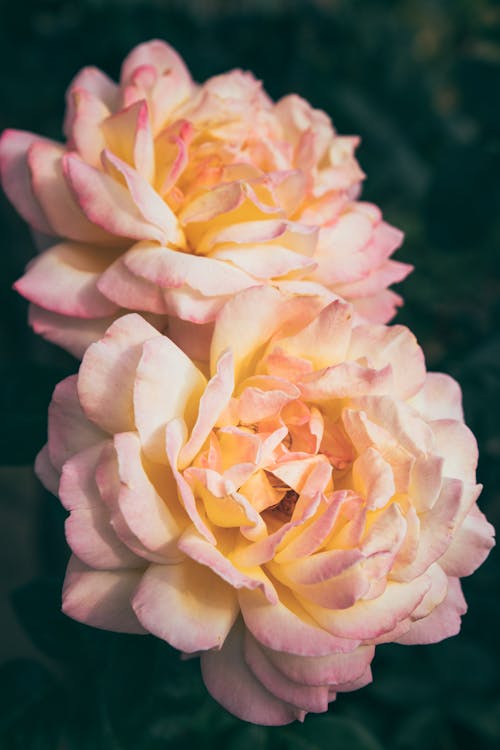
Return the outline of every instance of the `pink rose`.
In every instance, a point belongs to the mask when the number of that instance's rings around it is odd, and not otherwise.
[[[312,712],[324,712],[337,693],[368,684],[375,645],[389,641],[407,644],[435,642],[457,633],[466,608],[458,579],[475,571],[493,545],[493,530],[475,504],[481,488],[475,482],[477,443],[463,422],[460,388],[449,376],[426,372],[422,353],[409,329],[354,321],[351,306],[333,296],[293,296],[264,285],[241,292],[225,305],[214,326],[209,373],[201,372],[175,344],[136,314],[121,317],[85,354],[78,374],[57,386],[49,411],[49,441],[36,462],[39,475],[70,512],[65,531],[73,554],[64,584],[63,609],[70,616],[94,626],[128,632],[151,632],[186,654],[200,654],[203,677],[210,693],[227,709],[243,719],[262,724],[284,724]]]
[[[5,193],[41,239],[44,251],[33,260],[15,288],[31,302],[30,319],[35,331],[80,357],[88,344],[98,339],[113,320],[132,309],[150,315],[151,322],[197,359],[207,356],[212,321],[226,300],[242,289],[267,284],[284,288],[292,282],[310,293],[322,285],[353,302],[363,316],[378,323],[389,321],[401,299],[386,287],[408,275],[411,266],[388,259],[401,242],[403,234],[384,222],[377,207],[356,200],[363,175],[353,155],[358,138],[337,136],[328,116],[293,94],[274,104],[251,74],[236,70],[196,85],[176,51],[160,40],[137,46],[123,62],[119,85],[95,68],[84,68],[68,87],[64,145],[27,132],[6,130],[0,143],[0,173]]]

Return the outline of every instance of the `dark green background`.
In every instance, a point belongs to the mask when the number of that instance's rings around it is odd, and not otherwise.
[[[414,263],[417,269],[401,287],[406,303],[398,318],[413,329],[423,346],[430,369],[447,370],[462,383],[467,419],[480,443],[479,479],[486,485],[480,504],[496,526],[500,517],[500,433],[498,429],[500,386],[500,283],[498,255],[500,240],[500,6],[484,0],[318,0],[309,2],[269,0],[202,1],[12,0],[0,3],[0,126],[26,129],[60,139],[65,86],[81,66],[94,63],[116,78],[122,58],[137,43],[156,36],[169,40],[184,57],[197,81],[236,66],[253,70],[274,98],[296,91],[331,115],[339,132],[362,135],[359,159],[368,176],[363,196],[381,205],[387,219],[406,231],[399,259]],[[0,646],[0,747],[9,750],[152,750],[181,747],[185,743],[203,743],[203,747],[240,750],[412,750],[494,749],[500,747],[500,649],[499,556],[496,552],[463,587],[470,607],[460,637],[429,647],[378,647],[372,687],[340,697],[327,716],[309,716],[305,724],[283,729],[256,729],[229,716],[205,694],[195,660],[181,663],[173,651],[154,638],[122,636],[82,627],[59,614],[59,592],[67,554],[63,536],[64,513],[55,499],[42,491],[29,468],[45,437],[47,406],[54,384],[77,368],[74,360],[34,337],[26,326],[26,304],[9,289],[33,253],[28,231],[3,197],[0,201],[2,269],[0,284],[4,325],[0,333],[0,526],[2,537],[2,635]]]

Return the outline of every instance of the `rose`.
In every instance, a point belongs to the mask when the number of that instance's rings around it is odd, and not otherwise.
[[[371,680],[370,665],[375,645],[385,642],[430,643],[457,633],[465,607],[459,580],[482,563],[493,543],[493,530],[477,507],[476,442],[463,422],[459,386],[447,375],[426,373],[422,352],[407,328],[355,322],[351,306],[333,296],[291,296],[262,285],[238,294],[220,312],[213,332],[210,372],[205,376],[178,347],[137,315],[122,316],[85,354],[78,374],[57,386],[49,412],[49,441],[36,463],[39,475],[70,512],[65,531],[73,553],[63,588],[63,609],[68,615],[94,626],[130,632],[151,632],[185,653],[201,654],[202,673],[208,689],[221,704],[241,718],[263,724],[282,724],[326,708],[337,692],[357,688]]]
[[[15,288],[31,302],[30,321],[37,332],[81,357],[87,345],[101,337],[112,320],[130,310],[138,310],[198,360],[207,357],[212,322],[224,302],[236,292],[258,284],[301,285],[306,293],[322,285],[353,301],[360,313],[375,321],[387,322],[401,299],[386,287],[406,276],[411,266],[388,259],[401,242],[402,234],[384,222],[377,207],[356,200],[363,175],[353,155],[358,138],[338,136],[327,116],[293,94],[274,104],[251,74],[236,70],[196,85],[180,57],[165,42],[153,41],[136,47],[124,61],[118,86],[96,68],[84,68],[69,86],[64,130],[67,143],[60,144],[27,132],[6,130],[0,143],[0,174],[5,192],[21,215],[37,233],[44,251],[33,261]]]

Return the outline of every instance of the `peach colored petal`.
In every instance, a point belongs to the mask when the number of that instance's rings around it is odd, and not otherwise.
[[[306,528],[298,536],[292,537],[290,541],[286,540],[282,548],[275,556],[276,563],[285,563],[305,558],[318,550],[329,536],[333,528],[343,501],[346,497],[346,492],[338,492],[333,494],[332,498],[329,504],[322,514],[317,518]]]
[[[243,720],[264,725],[285,725],[297,719],[302,720],[305,712],[280,700],[270,693],[252,673],[245,662],[243,647],[244,630],[241,626],[235,625],[227,638],[220,652],[210,651],[203,654],[201,658],[201,667],[203,679],[210,694],[226,709]]]
[[[46,489],[54,495],[57,496],[60,476],[54,467],[50,459],[49,454],[48,446],[46,443],[37,455],[34,467],[35,473]]]
[[[446,552],[439,560],[439,564],[449,576],[460,577],[470,575],[483,563],[494,544],[494,528],[486,519],[483,513],[474,505],[462,524],[455,534]]]
[[[474,482],[478,459],[478,449],[476,440],[470,429],[461,422],[449,419],[441,419],[430,422],[431,427],[436,444],[435,452],[444,458],[442,470],[445,476],[456,477],[466,482]]]
[[[403,567],[395,566],[393,576],[401,580],[409,580],[424,573],[432,563],[439,559],[447,550],[454,536],[482,489],[480,485],[465,485],[461,480],[444,478],[441,491],[435,505],[428,512],[420,514],[420,537],[417,555],[411,564]]]
[[[381,395],[391,393],[393,385],[393,374],[391,364],[381,369],[372,369],[359,365],[355,362],[341,362],[341,363],[306,375],[301,379],[300,386],[302,396],[310,402],[321,404],[332,400],[353,397],[360,397],[368,395]]]
[[[179,419],[173,419],[166,425],[165,434],[165,451],[169,464],[177,483],[178,493],[178,497],[192,522],[199,533],[211,543],[215,545],[217,540],[209,527],[207,523],[208,519],[205,512],[200,509],[192,490],[182,473],[178,471],[177,466],[179,453],[186,440],[186,430],[185,423]]]
[[[136,169],[139,174],[150,183],[154,180],[155,161],[153,138],[146,101],[139,101],[105,119],[102,123],[101,130],[109,150],[120,159]]]
[[[387,324],[395,315],[398,309],[403,303],[403,298],[391,290],[384,290],[371,297],[350,299],[356,312],[362,319],[367,320],[376,324]]]
[[[77,557],[72,556],[67,568],[63,589],[62,609],[65,614],[80,622],[102,629],[128,633],[142,633],[146,632],[137,619],[132,609],[130,601],[141,579],[142,571],[123,569],[116,571],[100,571],[90,568],[79,561]]]
[[[107,437],[96,425],[88,421],[80,406],[77,390],[77,376],[70,376],[58,384],[55,389],[49,406],[48,419],[48,432],[49,436],[48,447],[50,461],[56,470],[60,472],[66,460],[76,453],[101,441]]]
[[[264,573],[257,567],[246,572],[238,569],[221,551],[191,529],[186,529],[179,542],[179,548],[192,559],[201,565],[205,566],[236,589],[261,590],[270,604],[277,604],[277,595],[273,585]]]
[[[401,401],[397,401],[386,395],[370,395],[353,399],[354,405],[365,412],[368,418],[388,432],[403,448],[413,455],[417,456],[421,453],[431,452],[434,447],[434,430],[418,416],[414,410]]]
[[[133,386],[133,402],[136,428],[139,433],[144,452],[154,461],[165,462],[165,429],[168,422],[179,417],[184,419],[190,430],[195,422],[198,402],[207,385],[207,380],[182,351],[166,337],[157,336],[144,343],[135,374]]]
[[[58,244],[41,254],[30,263],[24,276],[19,279],[14,286],[18,292],[35,304],[58,314],[83,318],[97,318],[111,315],[117,311],[117,305],[101,294],[96,286],[99,275],[116,256],[116,251],[70,242]]]
[[[401,281],[407,277],[414,267],[409,264],[397,261],[389,260],[384,262],[381,266],[372,270],[368,273],[357,280],[347,283],[335,285],[335,292],[348,299],[357,298],[364,298],[371,297],[384,290],[390,285]]]
[[[300,391],[296,386],[280,379],[264,376],[258,380],[256,386],[250,384],[255,380],[246,380],[241,394],[237,400],[236,410],[239,420],[242,424],[257,424],[261,421],[279,414],[283,407],[300,396]]]
[[[317,623],[328,632],[337,637],[348,639],[368,640],[376,638],[382,634],[393,629],[398,622],[406,618],[416,608],[427,592],[430,586],[429,578],[424,575],[408,583],[389,582],[384,592],[377,598],[367,601],[358,601],[355,607],[337,610],[331,610],[311,604],[305,598],[300,598],[301,603],[306,610]]]
[[[172,220],[169,210],[145,180],[138,174],[134,174],[121,165],[121,172],[126,174],[129,179],[128,189],[108,174],[89,165],[75,153],[68,153],[63,156],[64,173],[86,221],[98,232],[105,232],[115,236],[140,240],[149,239],[161,242],[168,241],[171,235]],[[120,162],[107,151],[106,159],[115,166]],[[61,232],[71,237],[71,232]]]
[[[402,326],[393,326],[361,325],[353,329],[348,355],[349,359],[356,360],[362,359],[366,361],[369,367],[380,369],[390,363],[392,370],[394,382],[391,392],[395,397],[406,400],[419,391],[423,384],[426,376],[424,356],[413,334],[406,328]]]
[[[211,353],[212,369],[220,354],[227,348],[232,348],[235,364],[235,382],[239,383],[246,376],[254,374],[254,369],[256,352],[267,343],[272,335],[283,325],[292,319],[304,320],[304,316],[309,314],[311,320],[321,306],[321,300],[315,297],[289,297],[268,286],[257,286],[242,292],[227,302],[218,318],[212,342]],[[248,310],[252,310],[252,316],[248,315]]]
[[[352,320],[352,311],[350,305],[338,301],[334,301],[322,309],[320,313],[307,325],[294,335],[284,338],[277,338],[277,345],[289,356],[309,359],[313,364],[315,369],[320,369],[344,362],[351,338]]]
[[[100,496],[95,477],[97,467],[104,445],[100,443],[80,452],[68,460],[63,466],[59,488],[59,495],[61,502],[71,513],[65,524],[66,539],[73,553],[84,563],[94,569],[106,570],[141,567],[144,563],[133,552],[124,545],[116,535],[110,523],[110,515]]]
[[[252,636],[246,630],[244,644],[244,656],[245,662],[260,683],[273,695],[279,699],[304,710],[318,713],[326,711],[328,707],[328,685],[316,685],[312,686],[300,684],[289,679],[278,670],[268,658],[266,653]]]
[[[254,637],[263,645],[274,650],[304,656],[323,656],[333,653],[347,653],[352,651],[360,644],[360,640],[337,637],[328,632],[310,617],[293,596],[280,587],[279,591],[280,601],[272,606],[257,592],[240,590],[239,597],[242,614],[246,625]]]
[[[117,106],[118,87],[109,77],[97,68],[92,66],[88,66],[79,71],[71,82],[66,93],[66,111],[64,125],[64,132],[67,138],[71,138],[75,118],[77,114],[74,107],[75,104],[73,95],[75,92],[84,91],[90,94],[105,105],[109,112]]]
[[[101,153],[106,145],[105,139],[101,129],[101,123],[110,115],[110,110],[101,98],[84,88],[73,85],[67,95],[67,105],[68,109],[67,122],[68,138],[72,149],[77,151],[85,161],[94,166],[99,166]]]
[[[180,222],[185,225],[193,223],[206,222],[222,214],[234,210],[240,206],[245,199],[245,194],[239,182],[231,182],[226,184],[218,185],[209,192],[205,192],[191,200],[182,210],[179,215]]]
[[[132,273],[127,267],[122,254],[100,275],[97,281],[97,288],[105,297],[123,308],[135,309],[144,313],[147,312],[159,315],[165,315],[168,311],[168,306],[162,290],[152,283]]]
[[[14,130],[5,130],[0,139],[0,179],[5,193],[20,215],[33,227],[39,231],[48,235],[52,235],[54,231],[37,199],[33,193],[31,175],[28,163],[28,153],[30,148],[34,143],[46,140],[29,132]]]
[[[52,312],[31,304],[29,308],[28,320],[34,331],[49,341],[63,347],[75,357],[81,359],[90,344],[100,339],[109,327],[113,323],[117,316],[93,319],[86,319],[70,317]]]
[[[306,257],[287,248],[274,245],[253,245],[249,247],[223,247],[212,252],[210,257],[217,260],[228,261],[256,279],[272,279],[286,276],[292,273],[302,276],[310,272],[316,265],[315,261]]]
[[[30,147],[28,153],[28,163],[32,178],[33,191],[44,212],[53,231],[47,233],[56,235],[80,242],[111,246],[119,244],[114,238],[86,218],[74,198],[66,182],[66,176],[63,170],[64,148],[58,144],[47,141],[36,141]]]
[[[151,244],[141,243],[128,252],[124,259],[127,266],[132,272],[164,288],[176,288],[186,285],[208,296],[216,296],[234,294],[254,284],[254,280],[240,270],[222,262],[208,258],[196,256]]]
[[[143,576],[132,600],[132,605],[137,618],[148,631],[161,638],[177,649],[190,653],[221,648],[237,616],[237,601],[233,589],[206,568],[189,560],[180,563],[168,565],[151,564]]]
[[[202,325],[213,323],[224,304],[232,295],[208,297],[189,287],[185,286],[177,289],[164,289],[163,292],[166,306],[169,316],[178,317],[186,322],[190,322]]]
[[[450,419],[463,422],[462,396],[460,387],[456,381],[448,375],[441,373],[432,373],[427,373],[422,387],[411,399],[410,403],[425,419],[430,421],[435,420]]]
[[[378,509],[384,506],[391,498],[395,492],[395,488],[394,479],[391,466],[386,462],[375,448],[371,447],[358,456],[353,465],[353,483],[354,489],[360,492],[366,499],[368,508],[373,509]]]
[[[114,435],[114,445],[117,457],[120,488],[116,502],[117,510],[132,533],[151,554],[147,558],[160,562],[176,562],[183,556],[179,554],[178,540],[183,527],[188,522],[175,500],[176,488],[174,477],[163,467],[161,472],[153,466],[149,467],[141,452],[141,444],[136,432],[127,432]],[[162,494],[160,495],[147,472],[147,468],[160,485]]]
[[[179,55],[167,44],[159,39],[141,44],[135,47],[125,60],[122,66],[120,77],[120,82],[126,106],[147,97],[149,103],[154,132],[158,132],[167,118],[191,93],[194,87],[188,70]]]
[[[159,332],[137,314],[131,314],[122,317],[112,324],[102,339],[90,346],[83,358],[78,378],[78,395],[85,414],[96,424],[111,434],[135,429],[133,397],[137,367],[142,356],[144,342],[160,336]]]
[[[209,361],[211,340],[213,332],[213,324],[193,324],[188,321],[184,321],[178,318],[171,318],[168,322],[168,335],[170,339],[192,359],[201,363]]]
[[[406,645],[435,643],[445,638],[455,635],[460,631],[461,617],[466,612],[467,608],[462,592],[459,580],[455,578],[448,578],[448,593],[443,602],[434,609],[428,616],[413,623],[408,633],[398,638],[397,642]]]
[[[413,505],[418,512],[425,511],[431,509],[439,496],[441,490],[443,477],[443,467],[444,461],[442,457],[431,454],[420,454],[415,460],[411,468],[410,473],[408,491]]]
[[[265,649],[265,653],[272,664],[290,680],[307,685],[321,685],[326,684],[336,686],[355,681],[364,675],[373,658],[375,650],[374,646],[360,646],[349,653],[334,653],[319,657],[307,656],[301,656]]]
[[[217,369],[215,374],[208,383],[206,388],[200,400],[198,414],[189,439],[182,449],[179,456],[179,468],[183,468],[191,462],[202,447],[210,432],[228,403],[234,389],[233,362],[232,354],[229,350],[222,354],[217,363]]]

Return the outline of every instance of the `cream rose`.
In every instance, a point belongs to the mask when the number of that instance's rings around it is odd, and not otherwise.
[[[203,677],[209,691],[227,709],[243,719],[262,724],[284,724],[312,712],[325,711],[337,692],[359,688],[371,680],[370,664],[376,645],[389,641],[407,644],[435,642],[458,632],[465,607],[459,580],[481,564],[493,544],[493,530],[477,507],[476,442],[463,420],[459,387],[449,376],[426,372],[422,352],[408,329],[361,322],[353,317],[352,307],[334,296],[293,296],[264,285],[241,292],[225,305],[214,326],[210,371],[203,372],[170,340],[136,314],[121,317],[84,356],[78,376],[67,379],[56,388],[49,413],[49,441],[36,462],[39,475],[70,512],[65,531],[73,554],[64,584],[63,609],[71,617],[98,627],[129,632],[150,632],[187,654],[200,654]]]
[[[25,131],[6,130],[0,142],[0,173],[4,190],[23,218],[35,229],[45,250],[33,260],[15,288],[31,302],[30,320],[35,331],[80,357],[89,343],[100,338],[113,320],[130,310],[140,311],[196,359],[207,357],[212,322],[223,304],[235,293],[256,285],[286,286],[300,281],[306,294],[322,285],[351,301],[366,318],[386,323],[402,300],[387,287],[406,276],[411,266],[389,259],[403,235],[383,221],[377,206],[356,200],[363,175],[353,155],[358,138],[338,136],[327,116],[294,94],[274,103],[251,74],[236,70],[196,85],[178,54],[164,42],[154,41],[136,47],[123,63],[119,85],[95,68],[84,68],[69,86],[64,130],[67,142],[60,144]]]

